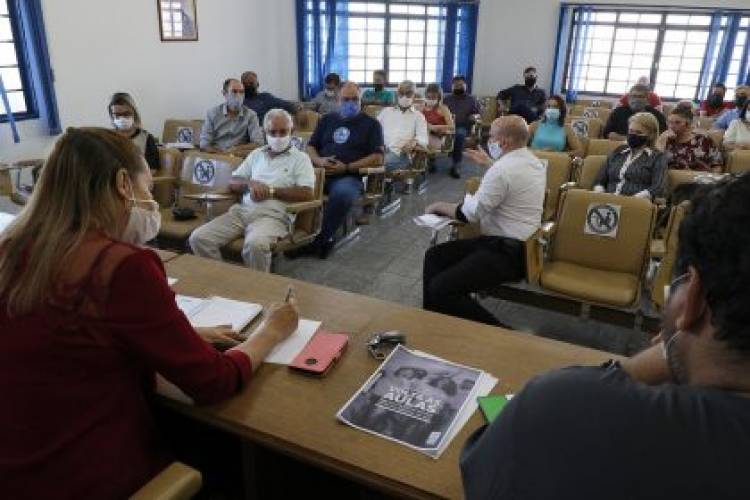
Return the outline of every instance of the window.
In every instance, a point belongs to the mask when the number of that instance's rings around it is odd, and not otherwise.
[[[195,40],[197,36],[195,22],[195,4],[190,0],[163,0],[159,3],[160,7],[161,33],[162,40]]]
[[[33,118],[33,103],[25,67],[23,63],[23,53],[20,47],[18,33],[17,18],[14,11],[9,6],[8,0],[0,0],[0,71],[6,91],[10,107],[16,119]],[[6,120],[7,116],[5,108],[0,101],[0,119]]]
[[[667,99],[701,99],[707,94],[713,81],[724,81],[727,85],[729,99],[747,66],[742,64],[743,54],[747,54],[748,26],[750,22],[750,13],[725,11],[719,15],[707,10],[666,11],[645,7],[636,11],[631,8],[595,8],[580,5],[573,11],[566,48],[565,71],[560,90],[616,96],[623,94],[642,76],[648,77],[656,93]],[[727,52],[731,52],[731,60],[725,61],[726,54],[720,49],[725,40],[735,40]],[[732,20],[740,21],[732,28]]]
[[[354,2],[331,0],[297,0],[300,91],[303,98],[309,98],[320,90],[322,77],[329,72],[339,73],[344,78],[365,85],[371,85],[373,70],[384,70],[391,85],[408,78],[420,86],[435,82],[448,86],[453,73],[466,74],[470,83],[473,63],[478,7],[478,2],[473,1],[442,3],[431,0],[375,0]]]
[[[361,83],[367,84],[372,82],[372,72],[383,68],[387,73],[389,82],[393,83],[408,79],[418,84],[425,84],[439,81],[441,73],[445,30],[446,8],[441,7],[413,4],[392,4],[384,2],[357,2],[348,4],[348,79]]]

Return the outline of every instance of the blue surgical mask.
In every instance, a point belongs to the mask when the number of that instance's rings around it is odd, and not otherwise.
[[[549,121],[558,121],[560,118],[561,113],[560,109],[554,108],[549,108],[545,110],[545,116],[548,122]]]
[[[497,160],[503,155],[503,151],[500,145],[496,142],[492,141],[488,141],[487,145],[489,154],[493,160]]]
[[[345,101],[340,104],[339,113],[343,119],[347,119],[352,118],[358,114],[360,110],[359,101]]]

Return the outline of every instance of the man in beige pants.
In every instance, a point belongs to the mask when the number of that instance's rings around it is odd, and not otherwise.
[[[234,172],[230,187],[234,192],[243,193],[242,203],[231,206],[228,212],[195,230],[188,241],[192,250],[197,255],[221,260],[220,248],[244,234],[244,243],[242,253],[243,261],[248,267],[263,271],[269,271],[271,262],[271,244],[288,234],[292,221],[291,216],[286,213],[286,203],[308,201],[313,198],[315,175],[310,158],[291,144],[292,118],[285,110],[273,109],[267,113],[264,119],[264,129],[267,140],[267,145],[253,151]]]

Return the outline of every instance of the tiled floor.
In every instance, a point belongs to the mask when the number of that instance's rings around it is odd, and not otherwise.
[[[434,201],[459,201],[463,193],[463,181],[450,178],[447,174],[447,165],[440,164],[437,173],[429,175],[429,186],[424,194],[403,195],[401,210],[385,218],[371,217],[371,224],[363,227],[359,238],[337,249],[325,260],[308,257],[291,261],[281,257],[277,260],[275,272],[291,277],[407,305],[420,307],[422,298],[422,267],[424,252],[428,248],[431,234],[430,230],[418,227],[412,222],[412,218],[423,213],[426,205]],[[535,308],[489,298],[482,303],[504,323],[522,331],[622,354],[630,354],[644,346],[645,338],[640,332]],[[0,211],[11,212],[19,211],[6,199],[0,198]],[[480,174],[480,167],[468,164],[464,168],[464,177]]]

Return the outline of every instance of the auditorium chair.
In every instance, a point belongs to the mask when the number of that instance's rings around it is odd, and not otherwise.
[[[131,496],[130,500],[188,500],[194,497],[200,490],[202,486],[202,477],[200,472],[186,465],[179,462],[173,462]]]
[[[734,174],[750,171],[750,150],[735,150],[727,154],[726,172]]]
[[[674,104],[669,104],[665,103],[663,104],[662,105],[662,113],[665,117],[669,116],[674,109],[676,105]]]
[[[554,220],[556,214],[561,188],[570,181],[571,176],[573,160],[567,153],[561,152],[557,152],[539,151],[533,150],[533,154],[546,163],[546,180],[545,197],[542,221]]]
[[[666,225],[664,229],[663,238],[653,239],[651,243],[651,257],[657,259],[662,259],[666,254],[670,239],[675,235],[684,211],[683,205],[688,202],[684,202],[671,207],[669,211],[669,216]]]
[[[631,309],[638,305],[642,285],[649,260],[649,250],[656,214],[656,206],[646,199],[573,189],[563,193],[557,223],[548,226],[545,239],[548,243],[548,260],[543,264],[540,276],[541,284],[545,290],[573,298],[589,304]]]
[[[577,99],[575,103],[576,105],[580,105],[586,108],[595,108],[612,109],[615,104],[613,101],[605,100]]]
[[[315,175],[314,198],[310,201],[290,203],[285,204],[287,213],[293,217],[293,221],[290,225],[289,233],[283,238],[271,245],[271,251],[273,255],[300,247],[311,243],[321,230],[323,215],[323,192],[325,181],[325,170],[321,168],[315,168]],[[244,240],[244,235],[231,242],[222,249],[223,256],[229,260],[242,262],[242,251]]]
[[[175,179],[179,177],[179,173],[182,166],[182,152],[177,149],[158,146],[159,160],[159,169],[152,174],[155,180],[152,194],[161,207],[169,207],[173,205],[175,200],[175,187],[168,182],[156,181],[156,179],[167,178]]]
[[[569,116],[576,117],[582,117],[583,113],[586,108],[586,106],[581,104],[573,104],[568,106],[568,111],[567,115]]]
[[[712,129],[705,132],[711,139],[714,145],[721,150],[723,150],[723,140],[725,131],[718,129]]]
[[[203,120],[165,119],[162,135],[162,142],[164,145],[177,143],[184,145],[191,144],[196,147],[199,146],[201,130],[203,125]],[[190,149],[185,146],[184,149]]]
[[[5,196],[9,196],[11,201],[16,204],[22,206],[26,204],[38,179],[42,167],[44,163],[44,159],[29,159],[8,163],[0,163],[0,195]],[[30,180],[30,184],[23,181]]]
[[[591,139],[600,139],[603,126],[601,120],[597,118],[575,117],[566,117],[566,123],[571,126],[571,128],[576,135],[580,139],[587,141]]]
[[[321,115],[315,111],[302,108],[294,116],[294,128],[293,137],[297,140],[295,146],[302,151],[305,151],[306,146],[316,127]]]
[[[603,107],[588,107],[583,110],[582,117],[591,119],[594,118],[599,119],[602,123],[606,123],[611,113],[610,109]]]
[[[377,118],[381,111],[383,110],[384,106],[380,105],[365,105],[362,109],[364,113],[373,118]]]
[[[627,143],[623,141],[615,141],[607,139],[589,139],[586,151],[586,155],[608,155],[614,151],[618,147]]]
[[[193,151],[184,152],[182,164],[179,175],[174,177],[169,176],[154,178],[154,185],[166,184],[176,191],[174,207],[162,207],[161,209],[162,221],[157,241],[160,246],[183,250],[188,239],[193,230],[224,212],[237,200],[237,196],[230,191],[229,186],[234,171],[243,160],[234,156]],[[172,211],[175,207],[192,208],[198,217],[187,220],[176,220]]]
[[[674,264],[675,264],[678,245],[679,228],[684,217],[690,205],[689,201],[685,201],[673,208],[670,217],[670,222],[664,240],[664,252],[660,263],[651,285],[651,298],[654,305],[657,310],[662,311],[664,307],[666,299],[665,294],[665,287],[669,285],[673,277]]]
[[[715,118],[713,117],[709,117],[695,116],[693,125],[695,129],[704,131],[708,131],[712,129]]]
[[[590,155],[583,159],[581,168],[573,173],[571,176],[571,182],[563,186],[564,189],[569,189],[578,188],[586,190],[592,190],[596,177],[607,159],[607,156],[599,155]]]

